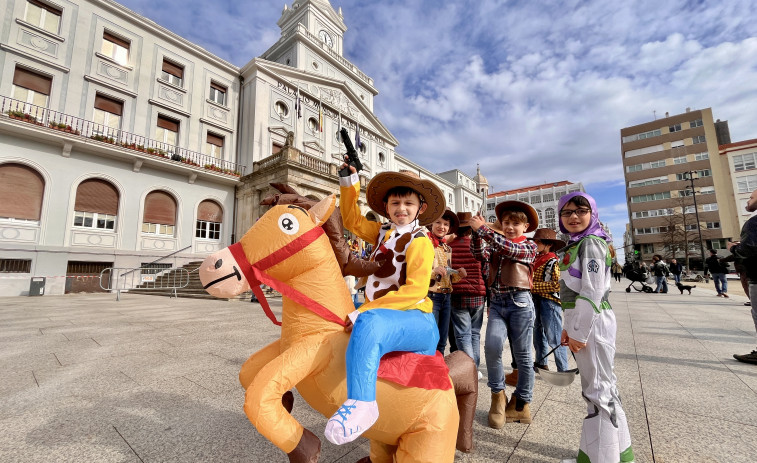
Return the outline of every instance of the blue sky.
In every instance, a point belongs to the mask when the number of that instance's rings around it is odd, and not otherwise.
[[[581,181],[599,203],[601,219],[609,224],[618,244],[627,220],[620,151],[619,128],[645,122],[659,116],[712,106],[714,118],[728,120],[733,141],[757,137],[757,14],[751,1],[706,2],[681,0],[618,2],[605,1],[389,0],[374,1],[330,0],[334,8],[342,7],[347,27],[344,56],[373,78],[379,91],[373,110],[400,142],[399,153],[436,172],[457,168],[473,176],[478,162],[495,191],[560,180]],[[277,23],[285,2],[281,1],[121,0],[124,5],[240,67],[263,52],[279,38]]]

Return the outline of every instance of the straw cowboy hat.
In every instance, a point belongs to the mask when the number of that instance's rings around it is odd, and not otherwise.
[[[425,211],[418,216],[420,225],[429,225],[444,214],[446,207],[446,202],[442,191],[430,180],[422,179],[414,172],[404,170],[399,172],[388,171],[379,173],[372,178],[366,188],[366,196],[368,204],[371,209],[384,217],[388,218],[385,201],[389,190],[395,187],[407,187],[417,192],[422,198],[427,207]]]
[[[536,230],[532,240],[539,240],[546,244],[551,245],[551,249],[552,251],[561,249],[566,246],[566,242],[557,238],[556,233],[554,230],[547,228],[541,228]]]
[[[443,213],[441,218],[443,218],[449,221],[449,229],[447,233],[450,235],[456,233],[459,228],[459,220],[457,214],[453,212],[450,208],[446,208],[445,212]]]
[[[496,205],[495,212],[499,223],[501,220],[501,216],[504,211],[509,210],[516,210],[525,213],[529,225],[525,232],[528,233],[537,229],[538,225],[538,215],[535,209],[530,205],[524,202],[513,200],[503,201]]]

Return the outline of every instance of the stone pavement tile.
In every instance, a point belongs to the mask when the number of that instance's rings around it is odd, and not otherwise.
[[[202,370],[184,375],[185,378],[202,387],[214,393],[219,393],[229,391],[235,391],[243,393],[238,377],[240,366],[227,362],[215,368],[207,370]]]
[[[32,370],[20,371],[15,371],[3,370],[3,377],[1,382],[0,380],[0,397],[7,397],[12,394],[21,391],[26,390],[33,387],[37,387],[37,383]]]
[[[655,458],[657,462],[713,462],[746,463],[754,462],[757,454],[757,427],[747,425],[729,420],[717,420],[707,412],[717,407],[716,401],[710,401],[711,407],[701,413],[687,413],[665,407],[650,407],[648,410],[650,422],[650,430],[654,444]]]
[[[55,368],[61,365],[53,353],[49,352],[40,353],[38,352],[18,352],[12,348],[0,350],[0,371],[24,371],[38,369]]]

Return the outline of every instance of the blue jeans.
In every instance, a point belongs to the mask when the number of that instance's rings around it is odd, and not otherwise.
[[[675,282],[678,283],[680,283],[681,279],[681,274],[673,274]]]
[[[656,281],[656,285],[655,292],[659,293],[660,292],[667,293],[668,291],[668,287],[667,283],[666,278],[665,276],[657,276],[655,277]]]
[[[529,290],[516,292],[492,293],[490,302],[488,323],[485,338],[485,354],[488,376],[488,384],[493,394],[505,389],[503,364],[502,359],[505,339],[509,338],[512,348],[514,358],[519,371],[518,380],[514,394],[525,402],[531,402],[533,393],[534,381],[534,374],[532,353],[533,343],[533,330],[535,315],[534,305]]]
[[[563,321],[562,313],[562,309],[559,303],[545,298],[534,295],[533,298],[536,319],[534,327],[533,339],[535,350],[535,362],[542,365],[548,365],[548,358],[544,358],[550,350],[561,343],[561,337]],[[561,346],[554,351],[555,363],[558,371],[567,371],[569,368],[567,354],[567,347]]]
[[[346,353],[347,397],[354,400],[369,401],[376,400],[376,390],[377,372],[381,357],[388,352],[401,351],[413,352],[425,355],[435,355],[435,347],[438,341],[438,334],[432,315],[416,309],[410,310],[373,309],[361,313],[356,320],[351,334]]]
[[[470,306],[464,303],[466,296],[453,295],[452,302],[453,307],[451,315],[451,319],[455,338],[458,349],[464,352],[472,358],[478,368],[480,362],[480,333],[483,321],[483,317],[485,302],[478,306]]]
[[[437,350],[443,354],[444,354],[447,342],[449,330],[451,313],[451,293],[445,293],[447,294],[429,292],[428,295],[433,303],[433,315],[438,327],[439,340],[437,346]]]
[[[718,294],[722,294],[727,293],[727,282],[725,273],[712,273],[711,275],[714,282],[715,288]]]

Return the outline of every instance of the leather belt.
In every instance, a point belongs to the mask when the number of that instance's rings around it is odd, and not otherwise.
[[[431,293],[435,293],[448,294],[452,292],[452,288],[439,288],[429,291]]]

